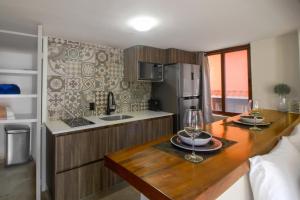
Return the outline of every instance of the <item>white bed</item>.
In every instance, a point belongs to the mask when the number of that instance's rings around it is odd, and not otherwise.
[[[218,200],[230,200],[234,199],[243,200],[249,200],[253,199],[262,200],[269,200],[278,199],[283,200],[287,199],[295,200],[300,199],[300,193],[299,195],[300,185],[299,181],[300,179],[300,124],[294,128],[289,137],[284,137],[270,153],[260,156],[256,156],[250,159],[250,172],[242,177],[218,198]],[[267,174],[256,167],[261,164],[262,159],[264,162],[264,170],[268,172]]]
[[[226,191],[220,196],[216,199],[219,200],[252,200],[253,198],[251,187],[249,179],[249,174],[247,174],[243,176],[236,182]]]

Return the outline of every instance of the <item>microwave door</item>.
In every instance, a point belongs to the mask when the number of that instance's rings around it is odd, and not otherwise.
[[[157,82],[163,81],[163,65],[161,64],[155,64],[152,69],[153,79],[153,81],[159,81]]]
[[[140,63],[139,66],[139,79],[142,80],[151,80],[153,78],[153,74],[152,65],[148,63]]]
[[[156,81],[162,81],[163,79],[163,67],[161,64],[149,63],[143,62],[139,62],[138,69],[138,80]]]

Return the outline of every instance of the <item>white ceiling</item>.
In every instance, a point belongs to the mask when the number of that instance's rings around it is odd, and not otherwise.
[[[174,47],[189,50],[210,50],[237,45],[264,38],[282,34],[296,29],[300,27],[300,0],[294,0],[31,0],[30,0],[0,0],[0,28],[11,29],[18,31],[25,31],[32,32],[34,25],[40,23],[44,25],[45,34],[60,37],[67,39],[90,42],[124,48],[138,44],[154,46],[164,48]],[[160,21],[159,25],[149,32],[138,32],[127,26],[127,20],[138,15],[148,15],[156,18]]]

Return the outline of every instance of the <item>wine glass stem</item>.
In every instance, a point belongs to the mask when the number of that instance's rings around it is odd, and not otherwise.
[[[256,129],[257,125],[257,119],[255,115],[254,117],[254,126]]]
[[[192,149],[192,155],[195,156],[195,137],[193,134],[192,138],[193,142],[192,143],[192,147],[193,151]]]

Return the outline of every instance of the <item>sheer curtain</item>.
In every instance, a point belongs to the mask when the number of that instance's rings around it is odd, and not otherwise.
[[[202,104],[198,107],[202,108],[203,114],[204,119],[205,123],[209,123],[213,122],[213,119],[211,105],[211,100],[210,81],[210,73],[208,60],[207,56],[205,56],[204,52],[200,52],[198,55],[199,62],[201,66],[201,76],[200,87],[201,99],[200,104]]]

